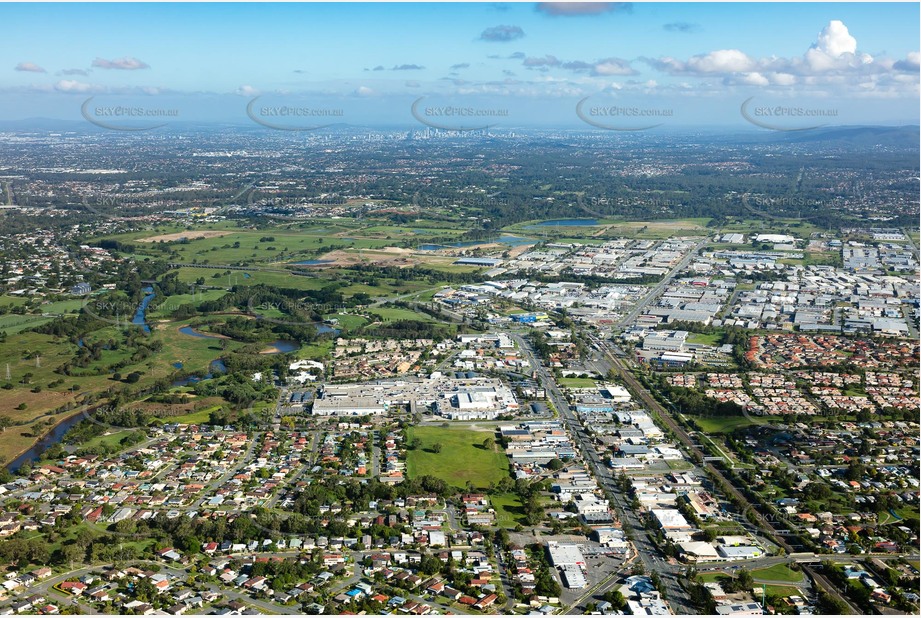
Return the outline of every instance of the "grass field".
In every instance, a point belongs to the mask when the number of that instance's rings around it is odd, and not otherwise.
[[[593,224],[561,226],[537,225],[543,221],[528,221],[508,226],[505,231],[543,237],[552,237],[561,242],[577,242],[584,243],[588,239],[598,239],[602,242],[605,238],[618,237],[645,239],[663,239],[675,236],[688,235],[703,235],[711,231],[706,227],[711,218],[668,219],[651,221],[626,221],[609,218],[596,218]],[[574,219],[581,219],[584,217],[570,217]]]
[[[22,315],[11,314],[0,316],[0,331],[4,332],[9,335],[14,334],[36,327],[53,320],[53,317],[45,317],[38,315]]]
[[[596,384],[595,380],[588,378],[571,378],[561,378],[557,380],[560,386],[566,388],[593,388]]]
[[[800,588],[793,586],[780,586],[767,584],[766,589],[766,595],[784,598],[792,596],[803,596],[803,592]]]
[[[702,333],[690,333],[686,342],[690,343],[715,346],[719,345],[722,336],[718,333],[712,333],[708,334]]]
[[[711,218],[688,218],[690,219],[661,220],[646,222],[621,222],[608,226],[605,230],[603,237],[622,237],[644,239],[665,239],[676,236],[689,235],[694,235],[698,236],[707,234],[711,231],[706,227]]]
[[[805,252],[803,259],[783,259],[779,260],[780,263],[790,265],[822,265],[841,266],[841,260],[839,252]]]
[[[114,450],[119,448],[121,440],[135,431],[128,428],[124,430],[116,431],[98,436],[84,443],[79,444],[79,448],[93,448],[103,446],[110,450]]]
[[[722,233],[739,232],[754,234],[785,233],[801,238],[809,238],[812,233],[824,230],[806,222],[789,219],[742,218],[729,221],[722,226]]]
[[[711,434],[728,434],[738,428],[752,426],[755,422],[744,416],[738,416],[736,417],[691,417],[704,433]],[[772,423],[779,419],[772,417],[765,416],[755,418],[766,423]]]
[[[199,263],[224,264],[278,265],[314,258],[331,248],[344,249],[377,249],[404,243],[417,244],[427,239],[461,234],[464,230],[455,228],[415,227],[408,230],[381,220],[377,226],[373,220],[368,223],[325,222],[317,221],[296,225],[285,224],[258,230],[241,229],[227,224],[196,225],[195,230],[187,230],[180,226],[164,226],[152,231],[141,231],[102,237],[133,244],[142,252],[149,246],[149,254],[162,255],[157,249],[163,246],[173,253],[172,260],[189,263],[196,259]],[[167,238],[168,243],[160,244],[160,236],[188,233],[191,238],[180,242],[176,236]],[[197,231],[221,232],[221,235],[204,238],[192,238]]]
[[[147,313],[148,319],[166,318],[171,316],[181,305],[193,305],[197,307],[201,303],[218,299],[228,293],[224,290],[202,290],[192,294],[183,294],[170,296],[162,299],[156,297],[149,307]]]
[[[751,571],[752,576],[755,580],[780,581],[788,582],[792,584],[798,583],[802,581],[803,576],[801,572],[793,571],[787,564],[779,564],[770,567]]]
[[[215,409],[215,405],[189,414],[169,417],[163,420],[170,423],[199,424],[208,422],[210,417],[210,412]]]
[[[380,315],[384,322],[405,320],[425,322],[435,322],[436,320],[427,314],[397,307],[375,307],[368,312]]]
[[[418,438],[421,442],[420,447],[407,452],[407,472],[409,479],[425,475],[435,476],[458,488],[464,488],[468,481],[481,490],[487,488],[490,483],[497,482],[508,475],[508,459],[498,446],[491,451],[486,451],[482,444],[485,439],[494,435],[491,431],[474,431],[466,429],[424,426],[412,428],[409,432],[409,439]],[[438,442],[443,447],[440,453],[432,453],[432,446]]]
[[[490,496],[490,502],[496,512],[496,524],[501,527],[512,528],[519,524],[526,525],[526,521],[522,505],[518,496],[514,494],[509,493],[507,494],[498,494]]]
[[[330,354],[335,342],[331,339],[324,339],[314,344],[308,345],[302,345],[295,353],[296,358],[300,359],[319,360],[324,358]]]
[[[339,320],[335,327],[347,332],[349,331],[356,330],[368,323],[367,319],[361,316],[341,313],[324,315],[324,319],[332,319]]]

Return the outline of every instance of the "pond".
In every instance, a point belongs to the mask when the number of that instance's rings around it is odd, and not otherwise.
[[[209,365],[209,373],[202,377],[196,376],[189,376],[172,382],[171,386],[174,387],[186,386],[192,384],[205,380],[212,379],[216,374],[227,373],[227,368],[222,359],[219,358],[212,361]],[[181,368],[182,363],[175,363],[181,366],[176,368]]]
[[[219,337],[200,332],[196,330],[190,326],[184,326],[179,329],[179,332],[185,335],[198,338],[219,339]]]
[[[299,349],[300,344],[296,342],[287,340],[277,340],[268,344],[268,348],[262,353],[267,354],[278,354],[289,353]]]

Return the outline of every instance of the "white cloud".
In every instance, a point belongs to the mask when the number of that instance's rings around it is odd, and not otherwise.
[[[697,73],[730,73],[750,71],[754,68],[755,62],[742,51],[735,49],[717,50],[704,55],[697,55],[689,59],[686,65],[686,70]]]
[[[769,79],[763,75],[757,72],[750,73],[746,73],[741,75],[739,79],[740,83],[748,85],[762,86],[766,86],[771,83]]]
[[[907,54],[906,59],[898,61],[893,64],[893,68],[897,70],[917,73],[921,68],[921,54],[918,52],[911,52]]]
[[[837,57],[846,53],[855,54],[857,49],[857,40],[850,34],[846,25],[841,20],[832,20],[819,34],[817,42],[813,45],[811,49],[816,49],[832,57]]]
[[[890,75],[900,72],[916,74],[912,77],[917,84],[919,67],[919,56],[917,52],[909,53],[906,59],[897,62],[887,58],[875,58],[869,54],[858,51],[858,43],[841,20],[831,20],[817,35],[816,40],[801,56],[754,58],[739,49],[724,49],[696,55],[684,60],[668,56],[640,59],[654,68],[671,75],[704,78],[722,78],[722,84],[785,88],[804,85],[827,91],[843,92],[852,86],[859,92],[872,91],[873,87],[889,90],[902,87],[907,92],[915,92],[917,88],[904,88],[906,81],[893,79],[885,80],[873,79],[873,76]],[[704,81],[701,86],[712,86]]]
[[[259,90],[249,85],[242,85],[236,89],[235,94],[246,97],[250,97],[259,95]]]
[[[125,70],[131,70],[150,69],[149,65],[142,61],[132,57],[126,57],[113,60],[109,60],[97,57],[92,64],[93,67],[108,69]]]
[[[593,74],[601,76],[615,76],[636,75],[637,71],[633,69],[627,61],[616,58],[610,58],[599,61],[594,67]]]
[[[22,72],[44,73],[48,72],[44,68],[34,63],[30,62],[21,62],[16,65],[15,70]]]
[[[93,91],[94,89],[92,85],[86,83],[73,80],[59,80],[54,86],[55,89],[61,92],[72,93],[84,93]]]

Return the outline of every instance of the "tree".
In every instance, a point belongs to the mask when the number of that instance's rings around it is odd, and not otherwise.
[[[437,442],[432,445],[432,452],[437,454],[441,452],[442,450],[442,444]]]
[[[487,450],[491,450],[494,448],[495,444],[495,439],[492,437],[487,437],[483,442],[483,447]]]
[[[754,585],[753,577],[750,572],[746,568],[741,568],[738,573],[736,579],[738,590],[745,590],[743,591],[751,590]]]
[[[564,467],[563,461],[558,458],[555,458],[550,460],[547,464],[547,466],[550,470],[557,471]]]
[[[623,595],[619,590],[609,590],[603,595],[603,599],[611,604],[614,610],[620,611],[627,607],[626,600]]]

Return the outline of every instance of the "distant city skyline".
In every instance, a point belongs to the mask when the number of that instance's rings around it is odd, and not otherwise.
[[[7,28],[0,72],[0,119],[89,119],[100,126],[144,128],[176,121],[251,123],[282,129],[307,129],[338,123],[362,126],[409,125],[450,128],[553,126],[624,130],[701,125],[788,129],[854,124],[914,124],[919,122],[919,6],[915,3],[790,3],[752,4],[644,3],[314,4],[4,4]],[[131,107],[130,117],[115,109]]]

